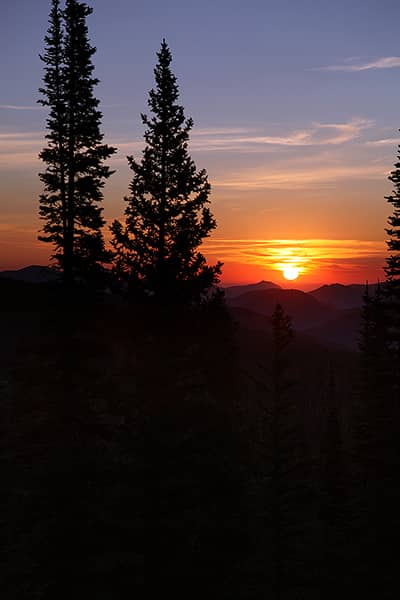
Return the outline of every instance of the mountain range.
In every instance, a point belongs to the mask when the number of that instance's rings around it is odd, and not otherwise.
[[[337,284],[325,285],[310,292],[305,292],[295,289],[284,289],[274,283],[261,281],[247,286],[233,286],[224,290],[227,303],[235,317],[243,327],[253,330],[268,327],[267,322],[277,304],[281,304],[285,311],[292,319],[294,329],[328,346],[341,346],[352,351],[357,348],[360,328],[361,310],[365,286],[359,284],[345,285]],[[370,286],[371,294],[376,286]]]
[[[339,284],[324,285],[307,293],[296,289],[285,289],[270,281],[263,280],[257,283],[245,285],[237,285],[224,288],[227,304],[235,319],[247,330],[269,330],[269,319],[278,303],[282,305],[285,311],[292,319],[294,329],[302,334],[315,339],[319,342],[329,346],[333,345],[356,350],[360,327],[360,313],[365,286],[360,284],[345,285]],[[56,271],[44,266],[33,265],[20,269],[0,272],[0,278],[34,284],[53,282],[60,278]],[[370,292],[373,293],[376,286],[370,285]]]

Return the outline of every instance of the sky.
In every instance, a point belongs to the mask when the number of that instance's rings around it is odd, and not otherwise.
[[[219,226],[201,248],[211,263],[222,259],[224,284],[252,282],[267,278],[285,286],[282,270],[291,265],[300,271],[296,286],[305,289],[321,283],[354,283],[382,279],[386,255],[385,226],[392,207],[384,200],[393,188],[387,178],[396,161],[400,122],[400,48],[398,30],[400,7],[398,0],[201,0],[154,0],[150,3],[131,0],[98,0],[87,3],[95,8],[88,20],[90,40],[98,48],[93,60],[101,82],[95,90],[103,113],[102,130],[108,143],[118,147],[118,154],[108,162],[117,171],[105,186],[104,214],[108,222],[122,217],[131,174],[125,156],[139,157],[144,145],[140,113],[147,112],[147,95],[153,84],[153,70],[161,40],[165,36],[173,55],[172,69],[177,76],[185,114],[195,119],[189,148],[198,168],[206,168],[212,188],[211,207]],[[50,6],[49,0],[0,0],[0,177],[0,270],[48,263],[52,248],[36,239],[39,231],[38,198],[43,188],[37,174],[44,168],[37,156],[44,144],[46,111],[37,104],[43,69],[40,59]]]

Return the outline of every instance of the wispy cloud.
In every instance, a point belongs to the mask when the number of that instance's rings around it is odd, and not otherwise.
[[[237,127],[194,129],[190,140],[190,150],[207,153],[218,152],[234,152],[241,156],[257,152],[261,160],[263,154],[270,156],[275,153],[271,165],[266,168],[232,169],[232,176],[226,169],[223,177],[214,176],[213,181],[215,186],[243,189],[272,188],[291,189],[319,185],[320,187],[330,185],[337,179],[361,176],[381,178],[385,176],[384,170],[379,164],[354,166],[352,159],[341,167],[337,162],[342,163],[342,146],[362,137],[365,131],[373,127],[375,122],[361,117],[355,117],[343,123],[313,123],[307,128],[271,135],[267,132]],[[0,166],[12,168],[38,164],[38,154],[46,144],[45,132],[0,131]],[[118,138],[107,138],[107,142],[117,147],[118,153],[110,161],[119,168],[127,165],[126,156],[132,154],[139,159],[145,144],[142,139],[122,137]],[[295,152],[283,160],[279,159],[279,152],[289,148],[295,150],[304,147],[315,148],[312,156],[307,155],[308,164],[299,164],[299,158]],[[372,146],[378,146],[384,143],[376,141]]]
[[[314,67],[310,70],[319,71],[360,72],[370,70],[398,68],[400,68],[400,57],[394,57],[382,57],[371,61],[363,62],[358,61],[353,63],[354,59],[348,59],[344,64]]]
[[[16,105],[0,104],[0,109],[5,110],[23,111],[38,110],[44,110],[44,107],[43,107],[39,105]]]
[[[15,222],[4,222],[0,223],[0,232],[2,235],[9,234],[37,234],[37,227],[29,226],[25,224],[18,224],[18,218],[21,218],[20,215],[15,215]]]
[[[384,139],[372,140],[365,143],[369,146],[387,146],[385,145],[391,146],[395,146],[400,144],[400,137],[396,138],[388,138]]]
[[[256,153],[260,154],[273,152],[279,149],[283,150],[291,148],[304,147],[317,147],[315,148],[338,146],[359,138],[365,130],[374,126],[374,121],[360,117],[354,117],[343,123],[324,123],[316,122],[312,123],[306,128],[294,130],[273,135],[265,130],[252,128],[236,127],[214,128],[194,128],[191,133],[190,150],[201,152],[228,152],[240,154],[249,154]],[[144,147],[144,140],[130,140],[126,139],[107,139],[108,143],[118,148],[118,154],[111,159],[115,163],[126,163],[126,155],[134,154],[138,158]]]
[[[195,128],[194,131],[197,136],[220,135],[224,136],[225,135],[230,135],[247,134],[251,131],[258,131],[255,129],[251,129],[243,127],[235,127],[215,128],[209,127],[211,128]]]
[[[240,190],[275,189],[290,190],[299,189],[332,187],[340,180],[357,178],[385,180],[387,172],[381,164],[373,164],[364,166],[354,165],[347,165],[304,167],[290,168],[284,165],[278,168],[257,168],[245,169],[235,175],[214,181],[213,187],[236,189]]]
[[[43,140],[43,134],[39,132],[0,132],[0,142],[9,141],[29,141],[33,139],[39,139],[40,136]]]
[[[44,134],[39,132],[0,132],[0,166],[5,167],[11,167],[26,166],[29,164],[34,164],[38,159],[38,154],[45,145]]]
[[[249,152],[258,152],[267,150],[269,146],[278,147],[331,146],[345,143],[360,137],[362,131],[373,126],[374,122],[368,119],[357,117],[353,117],[350,121],[343,123],[312,123],[308,128],[291,131],[277,135],[271,135],[266,132],[252,130],[234,129],[216,129],[194,130],[192,135],[191,148],[201,151],[226,151]]]
[[[311,273],[315,271],[337,270],[354,272],[355,269],[368,268],[368,265],[379,265],[383,262],[386,249],[384,241],[321,239],[296,239],[290,240],[274,239],[270,240],[234,239],[213,239],[205,242],[204,250],[208,257],[226,262],[257,266],[262,266],[271,271],[282,271],[285,266],[294,265],[299,268],[302,273]]]

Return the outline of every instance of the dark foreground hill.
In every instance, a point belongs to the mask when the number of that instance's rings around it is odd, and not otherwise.
[[[360,341],[361,327],[361,313],[359,308],[338,311],[336,315],[321,323],[305,330],[305,333],[324,343],[328,348],[334,345],[338,345],[352,350],[356,350]]]
[[[59,274],[48,267],[36,265],[31,265],[18,270],[0,271],[0,278],[4,278],[29,283],[45,283],[54,282],[59,280]]]
[[[93,598],[100,600],[155,597],[172,590],[175,598],[245,600],[276,597],[276,557],[280,554],[280,599],[335,600],[344,592],[354,598],[390,598],[397,580],[397,555],[390,549],[396,537],[396,494],[392,479],[375,468],[375,448],[357,432],[365,430],[365,420],[359,423],[360,408],[358,354],[320,344],[304,333],[296,333],[285,357],[285,392],[280,401],[278,441],[274,435],[274,354],[268,317],[240,307],[233,309],[233,320],[221,306],[191,310],[135,305],[75,294],[66,301],[58,287],[1,280],[1,303],[0,387],[0,450],[2,482],[0,525],[3,548],[0,575],[2,597],[7,600]],[[371,490],[383,488],[395,509],[377,510],[377,502],[384,502],[382,493],[377,499]],[[275,517],[278,505],[282,531],[277,539]],[[276,485],[276,458],[281,466],[278,489]]]
[[[261,281],[255,284],[234,286],[223,289],[229,306],[246,309],[248,313],[247,318],[255,319],[254,314],[270,316],[278,302],[283,306],[285,311],[292,317],[295,330],[304,331],[326,345],[338,344],[349,349],[356,350],[360,326],[360,310],[365,286],[356,284],[344,286],[340,284],[326,285],[307,293],[295,289],[291,290],[283,289],[278,285],[269,281]],[[3,303],[18,306],[25,306],[29,310],[28,301],[32,306],[43,301],[43,292],[29,288],[32,293],[24,294],[21,285],[28,284],[57,284],[60,276],[53,270],[45,266],[32,265],[19,270],[0,272],[0,291],[3,297]],[[370,292],[374,292],[376,285],[370,285]],[[243,311],[240,321],[246,318]],[[251,312],[253,317],[248,316]]]

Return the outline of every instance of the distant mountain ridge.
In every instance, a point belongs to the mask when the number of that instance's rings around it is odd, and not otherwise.
[[[11,279],[17,281],[22,281],[28,283],[47,283],[57,281],[60,277],[58,273],[49,267],[37,265],[32,265],[16,270],[0,271],[0,278]]]
[[[346,309],[361,308],[363,301],[363,295],[365,291],[365,285],[361,284],[356,284],[344,285],[335,283],[337,284],[333,284],[325,285],[310,292],[309,293],[320,302],[333,307],[341,309]],[[373,295],[377,287],[377,284],[373,284],[368,286],[370,294]]]
[[[332,318],[334,311],[333,309],[321,303],[311,295],[299,290],[291,289],[274,288],[248,292],[233,298],[227,298],[228,304],[238,307],[253,311],[266,316],[271,316],[277,304],[281,304],[287,314],[291,316],[295,328],[301,330],[318,325],[328,319]]]
[[[270,281],[261,280],[260,282],[253,284],[237,285],[224,288],[225,296],[228,300],[229,299],[235,298],[245,293],[255,291],[274,289],[282,289],[281,286]]]
[[[294,289],[284,289],[271,282],[259,282],[258,284],[243,286],[234,286],[225,290],[226,301],[234,316],[241,323],[242,327],[253,329],[258,325],[258,329],[264,329],[263,319],[266,320],[265,327],[275,308],[276,304],[281,304],[288,315],[292,318],[294,329],[305,334],[327,345],[341,346],[350,350],[356,350],[359,337],[362,304],[365,286],[361,284],[354,284],[348,285],[336,284],[324,285],[310,292],[305,292]],[[377,287],[372,284],[369,288],[372,295]]]

